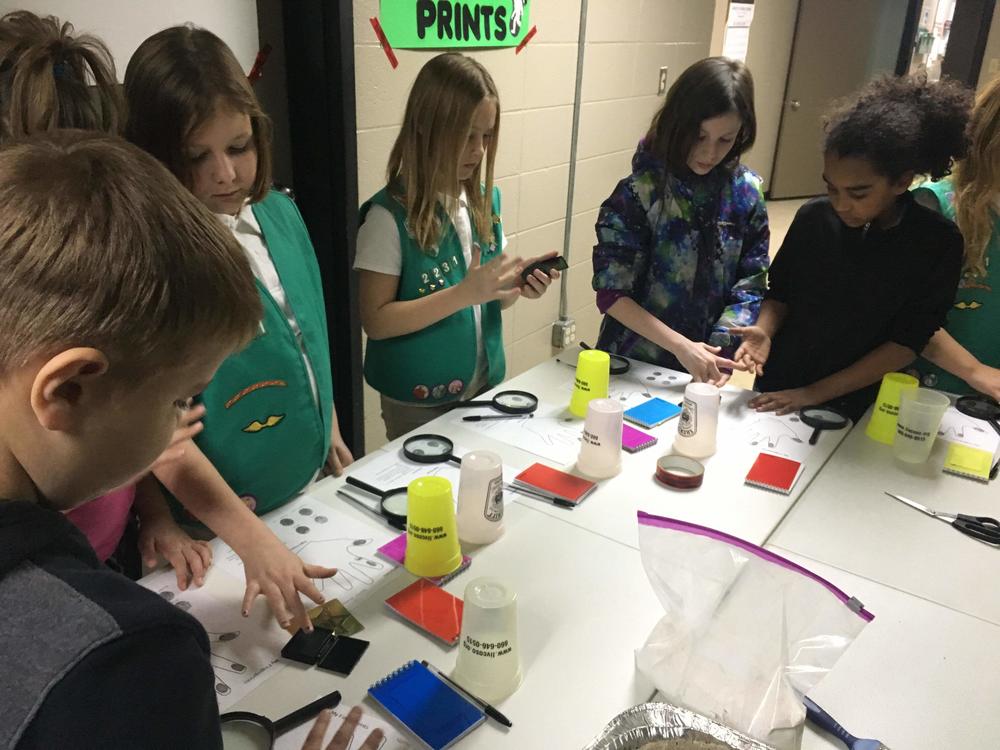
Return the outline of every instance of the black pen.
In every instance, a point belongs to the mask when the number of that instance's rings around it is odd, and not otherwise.
[[[438,677],[443,680],[466,696],[481,707],[488,716],[506,727],[512,727],[512,722],[495,708],[481,699],[477,697],[456,683],[435,667],[425,660],[422,660],[422,664]]]
[[[510,419],[525,418],[523,417],[533,418],[534,414],[529,414],[493,415],[476,415],[463,417],[462,421],[475,422],[487,420]]]

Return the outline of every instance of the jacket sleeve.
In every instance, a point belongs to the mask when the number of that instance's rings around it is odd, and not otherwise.
[[[907,302],[890,324],[890,340],[910,349],[917,355],[922,351],[936,331],[945,325],[948,311],[952,308],[960,279],[963,254],[963,240],[956,227],[947,237],[943,251],[930,269],[924,285],[913,290]]]
[[[756,321],[766,289],[766,282],[769,265],[769,257],[768,253],[770,236],[766,206],[762,195],[756,186],[757,199],[749,213],[745,236],[742,245],[735,282],[728,291],[726,298],[726,304],[716,324],[716,330],[724,333],[729,327],[751,325]]]
[[[612,194],[601,206],[596,225],[597,244],[593,252],[593,262],[594,274],[592,284],[594,290],[619,292],[626,297],[641,294],[649,267],[652,237],[646,214],[631,177],[620,181]]]
[[[222,747],[213,673],[207,656],[192,632],[176,628],[160,627],[120,637],[94,649],[52,687],[17,746],[18,750],[80,747],[135,748],[182,748],[194,750],[216,750]]]

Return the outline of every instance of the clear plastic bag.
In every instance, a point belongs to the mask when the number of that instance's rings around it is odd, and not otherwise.
[[[644,568],[665,613],[636,655],[637,666],[671,702],[697,712],[781,750],[799,748],[805,713],[801,697],[821,680],[873,616],[857,601],[807,569],[749,542],[709,528],[639,512],[639,543]]]

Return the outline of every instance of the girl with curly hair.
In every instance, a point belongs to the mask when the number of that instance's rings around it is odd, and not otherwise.
[[[876,79],[827,117],[823,167],[828,196],[808,201],[798,212],[770,269],[769,286],[756,325],[733,330],[744,338],[734,357],[756,372],[759,395],[750,401],[751,408],[785,414],[809,405],[832,404],[856,421],[873,401],[882,375],[909,366],[943,324],[954,299],[962,266],[963,244],[959,230],[944,217],[916,203],[908,188],[918,173],[936,180],[948,174],[954,159],[964,158],[968,145],[966,128],[971,100],[969,91],[954,82],[929,82],[923,77],[883,77]]]
[[[959,289],[946,326],[935,333],[914,369],[923,384],[954,393],[967,393],[974,389],[1000,399],[1000,281],[997,276],[1000,265],[1000,80],[999,76],[981,92],[976,101],[970,124],[971,143],[967,157],[957,165],[951,177],[920,185],[914,192],[916,200],[955,221],[965,240],[965,252]]]

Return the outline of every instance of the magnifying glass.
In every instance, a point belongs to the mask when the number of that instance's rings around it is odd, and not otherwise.
[[[538,398],[534,395],[525,391],[510,390],[498,392],[491,400],[482,400],[460,401],[453,404],[453,408],[460,408],[480,406],[488,406],[505,414],[522,415],[534,412],[538,406]]]
[[[223,745],[224,750],[268,750],[273,747],[276,738],[317,715],[323,709],[336,707],[340,703],[341,697],[339,691],[335,691],[296,710],[274,722],[264,716],[250,712],[238,711],[224,713],[220,717]]]
[[[394,528],[401,530],[406,530],[406,523],[408,504],[407,487],[400,487],[383,491],[352,476],[346,476],[345,483],[369,493],[379,498],[379,511],[383,518]]]
[[[608,353],[610,358],[610,375],[618,375],[627,373],[630,368],[630,362],[625,358],[615,354]],[[594,348],[581,341],[580,346],[582,349],[589,350]]]
[[[808,442],[811,446],[816,444],[821,432],[827,430],[838,430],[847,427],[850,423],[850,419],[839,411],[827,406],[804,407],[799,413],[800,420],[808,426],[813,428],[813,432]]]
[[[444,436],[435,434],[420,434],[403,441],[403,453],[406,458],[417,463],[426,464],[440,463],[448,461],[461,466],[461,459],[453,454],[454,444],[450,439]]]
[[[1000,405],[994,400],[986,396],[979,395],[961,396],[956,403],[956,409],[965,415],[988,422],[999,435],[1000,433]]]

